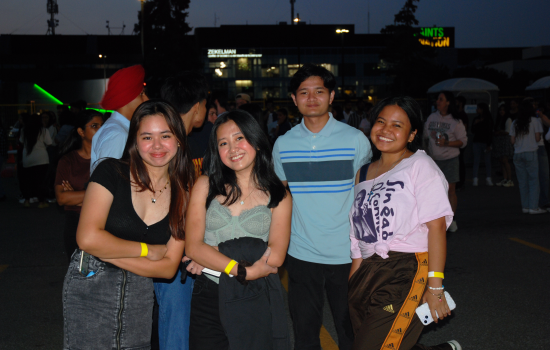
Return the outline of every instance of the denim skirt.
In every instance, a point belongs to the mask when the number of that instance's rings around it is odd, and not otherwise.
[[[95,273],[89,277],[83,276],[79,271],[81,251],[77,249],[72,255],[68,271],[65,277],[63,289],[64,350],[91,349],[108,349],[143,350],[151,348],[150,344],[152,327],[152,317],[154,298],[152,278],[142,277],[90,256],[89,265],[89,270]]]

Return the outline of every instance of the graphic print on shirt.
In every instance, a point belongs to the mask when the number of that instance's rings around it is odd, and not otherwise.
[[[384,183],[377,183],[372,189],[373,195],[368,198],[366,189],[360,191],[355,198],[353,207],[352,220],[356,239],[369,243],[376,243],[380,239],[385,241],[394,234],[389,228],[392,220],[395,216],[395,211],[391,204],[393,194],[404,189],[404,182],[400,181],[392,181],[389,179]]]
[[[449,138],[448,134],[451,127],[450,123],[431,121],[428,126],[429,134],[429,135],[432,139],[437,140],[441,138],[443,138],[447,141],[449,141]]]

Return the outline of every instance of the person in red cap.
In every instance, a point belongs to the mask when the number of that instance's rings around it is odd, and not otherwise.
[[[131,119],[137,107],[143,102],[148,100],[144,90],[144,79],[145,73],[144,69],[140,64],[118,70],[109,80],[108,88],[104,95],[100,104],[104,109],[114,111],[111,116],[93,137],[92,143],[90,169],[91,174],[99,162],[106,158],[114,158],[118,159],[122,156],[128,134]]]

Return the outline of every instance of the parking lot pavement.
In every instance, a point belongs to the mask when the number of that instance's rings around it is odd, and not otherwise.
[[[448,255],[444,285],[458,305],[450,319],[427,327],[421,338],[421,344],[432,345],[455,339],[459,341],[464,349],[550,349],[550,339],[547,334],[550,327],[550,301],[547,294],[550,289],[550,214],[535,215],[521,214],[518,186],[510,188],[480,186],[473,188],[470,183],[465,190],[459,192],[458,231],[448,235]],[[0,349],[60,349],[62,345],[62,315],[61,293],[63,278],[67,268],[66,258],[63,248],[62,230],[64,219],[62,212],[54,205],[45,209],[23,209],[16,200],[17,192],[14,179],[3,179],[8,190],[9,200],[0,204]],[[322,339],[324,350],[336,349],[336,337],[327,305],[325,312]]]

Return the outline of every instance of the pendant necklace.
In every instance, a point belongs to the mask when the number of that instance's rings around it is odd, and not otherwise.
[[[369,193],[367,201],[370,202],[371,197],[374,193],[373,190],[377,183],[375,182],[378,170],[379,170],[380,164],[380,160],[377,168],[376,169],[375,176],[373,180],[373,184]],[[403,153],[398,160],[394,162],[392,166],[386,173],[387,174],[401,161],[403,157],[407,150],[406,147]],[[384,182],[383,181],[379,182],[380,183]],[[384,176],[383,180],[385,178]]]
[[[244,206],[245,200],[247,200],[250,195],[257,190],[255,189],[251,191],[244,200],[241,200],[240,203],[241,207],[243,204]]]
[[[156,193],[156,191],[153,191],[153,197],[151,197],[151,201],[154,205],[155,204],[157,200],[162,194],[165,189],[166,191],[168,184],[169,186],[169,181],[167,181],[167,182],[163,189],[159,190],[159,196],[156,198],[154,198],[154,196]]]

